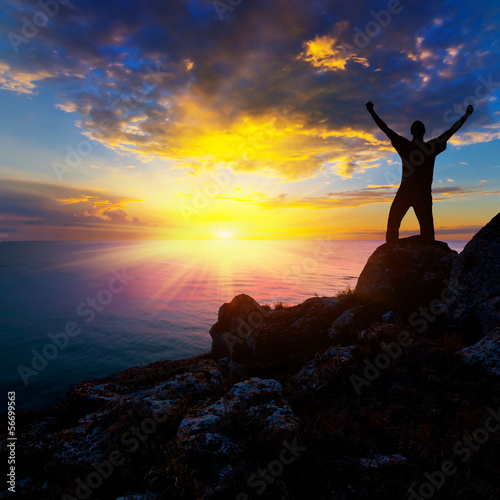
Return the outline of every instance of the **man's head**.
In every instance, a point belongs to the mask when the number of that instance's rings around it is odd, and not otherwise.
[[[416,121],[412,124],[411,129],[411,134],[415,137],[413,138],[422,139],[426,131],[425,128],[424,124],[420,121]]]

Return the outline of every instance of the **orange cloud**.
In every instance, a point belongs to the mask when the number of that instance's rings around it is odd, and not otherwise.
[[[326,170],[333,172],[342,177],[351,177],[354,171],[378,166],[381,156],[394,154],[386,143],[378,140],[373,134],[350,127],[333,128],[324,122],[314,126],[307,125],[307,116],[301,113],[283,115],[275,110],[256,116],[240,114],[230,119],[225,118],[232,113],[230,106],[227,111],[210,107],[198,95],[186,95],[167,101],[168,111],[165,117],[155,116],[143,119],[140,123],[132,118],[119,120],[117,126],[105,131],[99,129],[94,121],[86,120],[87,136],[115,149],[133,151],[144,159],[159,157],[170,159],[179,167],[188,167],[196,171],[225,166],[236,172],[257,173],[264,176],[279,177],[291,180],[311,178]]]
[[[484,131],[461,131],[460,134],[455,135],[450,141],[453,145],[460,146],[472,145],[473,144],[488,142],[495,140],[500,139],[500,123],[494,123],[492,124],[483,126]]]
[[[304,48],[303,52],[299,54],[298,58],[310,63],[314,67],[319,68],[324,71],[335,71],[344,70],[348,61],[353,61],[366,67],[370,66],[367,59],[359,56],[349,47],[339,44],[337,38],[326,35],[324,36],[317,36],[312,40],[307,41],[303,43]]]
[[[4,223],[12,226],[11,232],[17,235],[22,235],[26,232],[44,239],[56,238],[61,239],[65,233],[68,239],[85,237],[85,232],[91,235],[96,231],[100,238],[112,238],[114,233],[120,232],[121,237],[137,237],[151,234],[154,229],[152,224],[143,223],[136,217],[132,217],[124,208],[138,200],[102,191],[21,180],[4,179],[0,188],[0,211]],[[105,227],[110,234],[105,234]]]
[[[12,68],[8,63],[0,61],[0,88],[3,89],[13,91],[19,94],[33,94],[36,87],[36,82],[52,76],[48,71],[29,71]]]
[[[396,185],[374,185],[360,190],[327,193],[321,196],[309,196],[305,197],[293,196],[283,193],[277,196],[271,196],[261,193],[254,193],[246,195],[230,197],[231,200],[252,204],[260,208],[269,209],[292,208],[322,209],[343,208],[354,208],[372,204],[391,203],[394,198]],[[467,195],[483,195],[500,194],[500,191],[488,191],[473,187],[466,187],[454,186],[452,187],[440,187],[433,189],[434,201],[450,200],[456,197]]]

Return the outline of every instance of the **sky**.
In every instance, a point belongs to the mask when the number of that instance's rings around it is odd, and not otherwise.
[[[369,0],[333,1],[271,0],[106,0],[0,0],[0,240],[271,239],[383,239],[390,205],[401,179],[401,162],[385,135],[377,128],[365,107],[367,100],[393,130],[410,139],[410,124],[417,119],[425,122],[428,140],[449,129],[471,103],[476,110],[436,160],[433,189],[436,237],[446,240],[468,240],[499,211],[500,177],[500,4],[491,1]],[[418,223],[411,209],[402,223],[402,236],[418,232]]]

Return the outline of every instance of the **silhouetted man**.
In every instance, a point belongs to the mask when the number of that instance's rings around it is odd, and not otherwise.
[[[373,102],[367,102],[366,107],[381,130],[385,133],[400,156],[402,161],[403,171],[401,184],[393,201],[389,214],[386,236],[386,241],[390,243],[397,242],[399,238],[399,230],[402,220],[410,207],[413,207],[420,226],[421,240],[427,243],[431,243],[435,240],[432,210],[432,196],[431,189],[435,159],[437,155],[445,150],[449,139],[457,132],[474,110],[473,106],[468,106],[466,112],[450,129],[434,139],[424,142],[425,126],[421,121],[415,121],[411,127],[411,133],[413,137],[411,141],[399,135],[389,128],[374,110]]]

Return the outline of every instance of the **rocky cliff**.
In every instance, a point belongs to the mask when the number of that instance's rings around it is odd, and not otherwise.
[[[130,369],[101,380],[85,381],[72,388],[63,405],[46,412],[30,412],[19,416],[17,455],[17,493],[3,493],[10,498],[61,499],[81,498],[126,499],[363,499],[412,498],[469,499],[500,498],[498,471],[498,447],[500,443],[500,332],[498,309],[500,265],[500,216],[496,216],[458,255],[443,244],[425,245],[414,239],[379,247],[369,259],[355,289],[332,297],[314,297],[294,307],[263,307],[248,295],[239,295],[221,306],[217,323],[212,328],[213,351],[191,359],[159,362]],[[1,460],[6,464],[8,451],[3,447]]]

